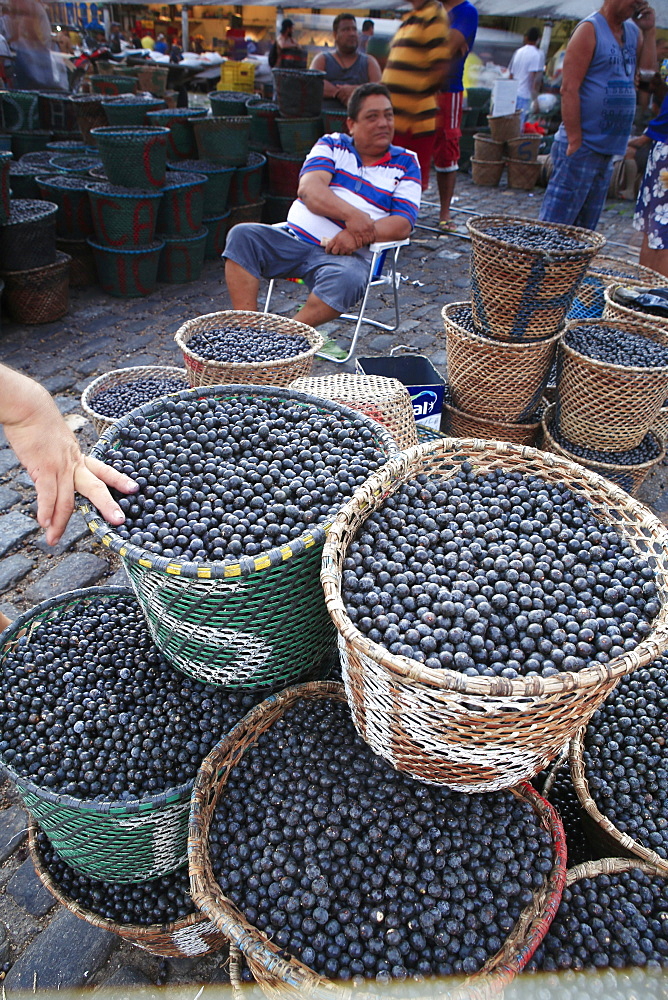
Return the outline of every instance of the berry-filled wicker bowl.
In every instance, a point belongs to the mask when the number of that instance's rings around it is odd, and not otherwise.
[[[535,340],[553,336],[561,328],[591,260],[605,245],[605,237],[582,228],[501,216],[483,216],[466,221],[472,242],[471,275],[472,308],[475,322],[491,337],[503,340]]]
[[[536,411],[533,415],[517,421],[504,421],[478,417],[477,411],[470,413],[456,408],[449,401],[444,401],[443,425],[447,430],[449,436],[459,438],[476,438],[482,440],[495,440],[512,442],[521,445],[533,446],[536,442],[541,428],[540,412]]]
[[[617,291],[622,288],[640,292],[647,290],[647,285],[643,282],[641,286],[637,283],[625,282],[624,285],[615,282],[607,285],[604,291],[604,300],[603,319],[624,320],[632,322],[646,322],[655,327],[659,327],[663,330],[668,330],[668,318],[664,315],[655,315],[645,310],[632,308],[617,300]],[[662,275],[657,287],[665,288],[666,280]]]
[[[623,282],[642,283],[648,286],[660,287],[664,281],[664,277],[652,269],[636,263],[602,255],[598,255],[587,270],[568,315],[568,319],[601,318],[605,304],[604,292],[608,285]]]
[[[315,329],[305,324],[277,315],[246,311],[227,310],[199,316],[184,323],[177,331],[174,338],[183,355],[190,382],[193,387],[234,384],[243,384],[287,386],[295,379],[309,374],[315,355],[324,346],[324,339]]]
[[[228,730],[260,699],[251,692],[231,692],[197,683],[170,669],[152,641],[138,603],[129,588],[105,587],[70,592],[49,600],[19,617],[3,634],[0,655],[0,768],[13,783],[60,858],[79,873],[109,882],[134,883],[168,875],[186,862],[188,803],[197,766],[222,733]],[[29,699],[32,714],[26,718],[25,701]]]
[[[157,646],[171,665],[198,679],[230,686],[266,686],[311,676],[328,668],[335,649],[335,636],[318,582],[322,545],[335,509],[398,449],[388,432],[374,421],[341,404],[281,387],[236,385],[193,389],[148,403],[119,420],[98,441],[92,454],[134,477],[140,484],[139,494],[120,499],[127,523],[114,530],[85,502],[80,509],[97,540],[121,556]]]
[[[448,438],[422,444],[393,458],[361,487],[339,512],[327,535],[321,576],[327,607],[337,629],[343,678],[357,729],[374,751],[417,778],[473,792],[511,786],[538,773],[589,718],[622,676],[653,661],[668,645],[668,532],[651,512],[605,479],[559,456],[508,443]],[[647,612],[633,639],[614,630],[614,642],[597,644],[597,630],[624,618],[621,600],[617,612],[592,593],[607,554],[628,563],[654,597],[638,599],[636,622]],[[590,543],[589,567],[575,557]]]
[[[227,940],[214,924],[195,909],[190,899],[187,867],[153,882],[149,881],[137,885],[116,883],[77,874],[61,861],[31,816],[28,828],[30,853],[36,873],[41,883],[59,903],[76,916],[94,926],[117,935],[122,939],[154,955],[176,958],[198,958],[221,949],[227,944]],[[157,904],[157,899],[169,897],[169,904],[158,909],[157,914],[163,918],[160,923],[150,916]],[[141,923],[137,918],[137,910],[141,905],[147,914]],[[172,920],[170,910],[175,914]]]
[[[251,972],[267,996],[350,998],[356,986],[367,986],[363,995],[383,996],[381,984],[394,984],[396,996],[402,996],[401,979],[449,976],[447,992],[439,982],[436,996],[485,998],[498,995],[531,958],[558,907],[565,879],[565,845],[562,825],[554,809],[527,784],[487,796],[471,796],[423,785],[378,759],[354,731],[341,683],[323,682],[299,685],[271,697],[249,713],[203,762],[193,790],[189,831],[189,864],[192,896],[199,909],[243,952]],[[270,904],[266,907],[235,854],[238,836],[268,864],[273,885],[265,885]],[[530,837],[533,848],[524,858],[521,891],[511,875],[513,847],[509,827],[519,838]],[[454,902],[467,896],[481,919],[465,923]],[[480,883],[475,890],[477,865],[488,870]],[[263,774],[273,775],[268,790],[260,792]]]
[[[93,425],[97,434],[102,435],[115,421],[140,405],[160,396],[181,391],[189,386],[185,369],[167,366],[134,366],[108,372],[98,377],[86,387],[81,398],[81,405],[84,412]]]

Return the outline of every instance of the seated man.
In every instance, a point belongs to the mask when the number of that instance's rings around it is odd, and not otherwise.
[[[352,308],[365,292],[370,266],[369,243],[405,239],[411,233],[420,204],[420,170],[415,154],[391,144],[394,131],[393,111],[387,87],[371,82],[356,88],[349,102],[347,124],[351,135],[335,133],[323,136],[308,154],[301,171],[297,199],[292,205],[282,229],[255,223],[235,225],[230,231],[224,251],[226,281],[234,310],[257,310],[260,278],[302,278],[311,292],[297,319],[314,327],[331,320]]]
[[[349,100],[356,86],[369,82],[380,82],[381,70],[376,58],[365,54],[359,47],[359,38],[355,16],[349,13],[341,13],[333,20],[334,48],[333,52],[328,51],[317,54],[311,64],[311,69],[325,71],[323,110],[329,110],[347,108]]]

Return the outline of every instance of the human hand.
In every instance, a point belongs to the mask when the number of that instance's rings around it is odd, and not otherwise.
[[[355,88],[355,86],[342,84],[337,86],[336,91],[336,98],[346,109],[351,95]]]
[[[633,20],[641,30],[645,31],[655,27],[655,10],[644,0],[637,0],[633,16]]]
[[[350,218],[346,220],[346,230],[356,240],[356,249],[369,244],[375,240],[375,225],[372,219],[365,213],[357,210]]]
[[[578,151],[582,144],[582,140],[581,137],[576,140],[570,141],[568,143],[566,154],[567,156],[571,156]]]
[[[355,239],[347,229],[343,229],[327,242],[325,249],[326,253],[337,255],[349,255],[355,252],[359,248]]]

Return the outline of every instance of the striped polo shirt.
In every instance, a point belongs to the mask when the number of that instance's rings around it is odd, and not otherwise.
[[[390,90],[397,131],[427,134],[435,131],[437,111],[437,93],[442,86],[448,49],[447,45],[449,30],[448,14],[437,0],[428,0],[423,6],[406,14],[392,41],[386,65],[382,75],[382,81]]]
[[[329,186],[337,196],[370,216],[375,221],[392,215],[405,217],[414,226],[420,204],[421,192],[420,168],[414,153],[391,144],[386,154],[371,166],[364,166],[350,136],[337,133],[323,135],[309,152],[299,176],[314,171],[326,171],[333,176]],[[286,224],[303,240],[319,245],[323,239],[332,239],[345,225],[344,221],[315,214],[299,199],[295,199],[289,211]]]

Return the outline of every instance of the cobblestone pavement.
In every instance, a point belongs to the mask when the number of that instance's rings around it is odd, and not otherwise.
[[[11,965],[4,984],[8,993],[49,986],[63,989],[102,984],[119,988],[143,986],[148,997],[151,984],[164,982],[185,987],[178,995],[195,997],[189,984],[227,981],[223,952],[198,962],[191,960],[160,961],[106,933],[86,926],[53,902],[36,878],[27,855],[25,815],[10,784],[0,785],[0,969]],[[130,365],[182,363],[172,335],[190,317],[230,307],[221,262],[206,262],[202,279],[194,285],[162,285],[155,294],[140,300],[113,299],[94,288],[72,291],[70,314],[57,323],[32,328],[5,322],[0,337],[0,357],[6,363],[38,379],[52,392],[62,413],[71,421],[85,450],[95,441],[94,431],[81,412],[80,395],[93,378],[109,370]],[[34,488],[28,476],[19,467],[0,430],[0,609],[11,618],[48,597],[77,587],[125,582],[118,558],[92,541],[79,514],[74,516],[62,541],[52,550],[46,544],[35,520]],[[357,354],[383,355],[400,343],[427,355],[439,369],[445,360],[440,312],[444,303],[469,297],[469,241],[456,235],[443,236],[428,229],[438,220],[437,196],[432,182],[411,244],[401,257],[401,325],[394,335],[364,327]],[[455,217],[464,224],[469,212],[536,217],[543,193],[474,187],[468,177],[459,174]],[[640,236],[631,229],[632,204],[612,201],[606,208],[600,228],[611,242],[605,252],[636,260]],[[643,488],[642,498],[668,521],[668,470],[660,465]],[[289,315],[304,297],[304,287],[279,281],[271,311]],[[383,293],[374,314],[379,318],[391,317],[389,296]],[[327,331],[343,342],[351,324],[335,323]],[[342,370],[330,362],[316,361],[315,374]]]

